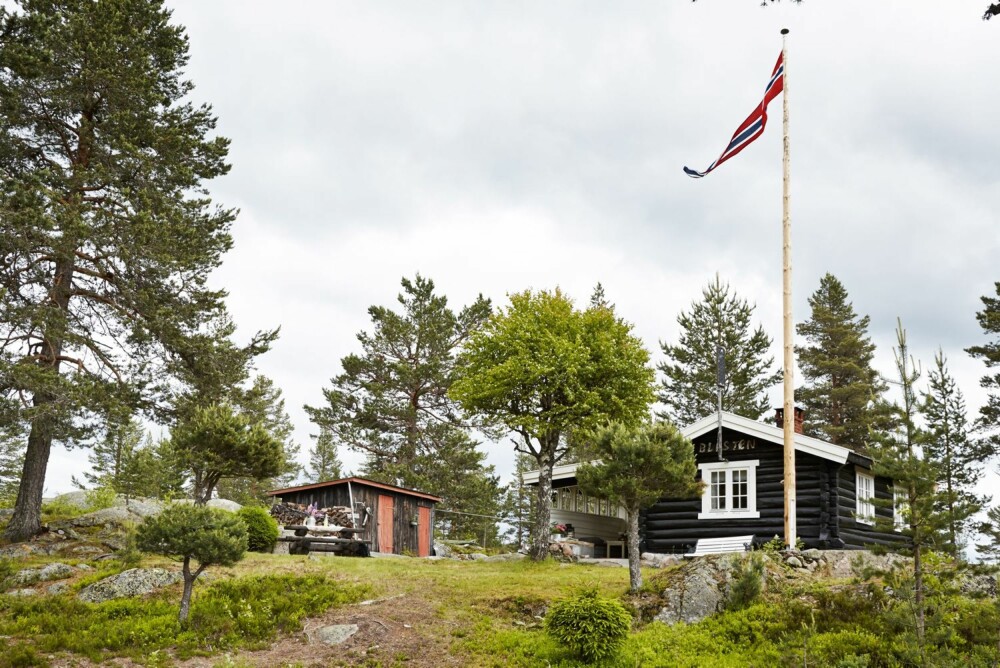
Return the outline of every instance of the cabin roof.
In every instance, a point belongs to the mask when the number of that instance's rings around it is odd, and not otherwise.
[[[266,494],[270,496],[280,496],[284,494],[313,489],[343,485],[350,483],[355,483],[421,498],[437,503],[443,500],[439,497],[414,490],[378,482],[363,478],[357,477],[348,477],[341,479],[268,491]]]
[[[871,469],[873,462],[871,458],[861,455],[847,448],[798,433],[794,433],[794,445],[796,452],[815,456],[842,464],[850,462]],[[728,412],[722,411],[722,427],[782,446],[784,442],[783,429],[774,425],[757,421]],[[687,438],[692,440],[718,428],[719,414],[713,413],[681,429],[681,433]],[[552,479],[557,480],[575,477],[578,462],[554,466]],[[538,482],[539,471],[527,471],[523,477],[525,484],[534,484]]]
[[[869,468],[874,464],[871,458],[861,455],[847,448],[798,433],[794,433],[794,446],[796,451],[816,456],[842,464],[850,462]],[[722,411],[722,426],[754,437],[780,445],[784,445],[784,433],[782,428],[772,424],[757,421],[728,412]],[[681,432],[686,438],[693,439],[717,428],[719,419],[718,414],[711,414],[685,427]]]

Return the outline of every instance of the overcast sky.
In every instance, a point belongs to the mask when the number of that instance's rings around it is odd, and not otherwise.
[[[236,245],[213,280],[227,289],[240,336],[281,325],[281,338],[258,367],[282,388],[305,457],[312,430],[301,405],[317,404],[343,356],[359,350],[355,334],[369,327],[368,305],[393,305],[402,276],[430,276],[456,309],[481,292],[503,306],[509,292],[560,287],[583,304],[598,281],[659,362],[659,340],[676,341],[678,312],[689,307],[716,273],[756,307],[756,318],[773,337],[775,358],[781,359],[781,99],[772,104],[770,123],[762,139],[701,181],[684,176],[682,166],[705,169],[759,99],[781,47],[780,28],[789,27],[788,84],[791,115],[794,320],[808,318],[807,299],[827,271],[842,279],[858,312],[870,315],[878,369],[890,375],[896,318],[902,318],[914,353],[928,367],[940,345],[970,404],[970,418],[985,398],[977,383],[985,368],[962,351],[985,340],[973,316],[1000,276],[999,86],[1000,21],[980,21],[986,0],[815,0],[761,7],[758,0],[638,2],[384,2],[167,0],[190,37],[193,99],[213,105],[221,134],[232,139],[232,173],[207,185],[217,202],[242,210],[233,230]],[[70,474],[85,466],[86,452],[53,452],[46,493],[68,490]],[[488,446],[489,458],[505,476],[511,469],[511,447]],[[359,459],[342,451],[348,469]]]

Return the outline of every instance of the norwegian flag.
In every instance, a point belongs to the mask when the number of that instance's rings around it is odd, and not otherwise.
[[[704,172],[698,172],[687,167],[683,168],[685,173],[694,178],[701,178],[732,157],[739,153],[763,133],[767,120],[767,108],[770,102],[782,92],[784,71],[783,54],[780,53],[769,81],[766,87],[762,101],[738,128],[723,153]]]

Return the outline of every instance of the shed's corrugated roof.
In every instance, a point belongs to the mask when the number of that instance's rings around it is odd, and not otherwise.
[[[442,500],[440,497],[409,489],[370,480],[358,477],[349,477],[341,479],[275,490],[268,491],[266,495],[275,496],[281,496],[282,494],[326,487],[330,487],[352,483],[356,483],[422,498],[429,500],[436,503]]]

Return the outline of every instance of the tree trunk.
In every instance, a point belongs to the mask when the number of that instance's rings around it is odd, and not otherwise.
[[[637,593],[642,586],[642,576],[640,566],[639,537],[639,508],[636,506],[627,508],[628,522],[628,533],[627,537],[629,570],[630,580],[630,593]]]
[[[12,542],[25,540],[38,533],[41,528],[41,506],[45,479],[53,438],[56,417],[47,408],[57,400],[50,392],[35,392],[32,402],[37,414],[32,421],[17,498],[12,516],[4,532],[4,538]],[[72,260],[57,262],[50,295],[54,307],[65,314],[69,309],[70,292],[75,268]],[[37,363],[40,368],[49,367],[55,376],[59,376],[63,343],[63,339],[57,327],[52,327],[45,332]]]
[[[544,441],[540,446],[541,451],[536,460],[539,466],[539,476],[536,501],[537,505],[537,513],[531,529],[531,544],[528,555],[535,561],[542,561],[549,556],[549,540],[551,520],[551,500],[553,457],[553,453],[548,450]]]
[[[183,578],[183,590],[179,613],[179,620],[181,624],[185,623],[188,617],[190,608],[190,601],[192,593],[194,581],[203,568],[203,566],[199,566],[198,570],[193,574],[190,569],[190,557],[185,556],[183,560],[183,566],[182,570]]]
[[[43,407],[43,414],[32,423],[28,441],[16,503],[10,520],[4,532],[4,539],[14,542],[26,540],[38,533],[41,528],[41,509],[46,471],[51,449],[52,435],[49,426],[50,418],[45,415]],[[37,407],[50,403],[50,399],[36,396],[33,403]]]

